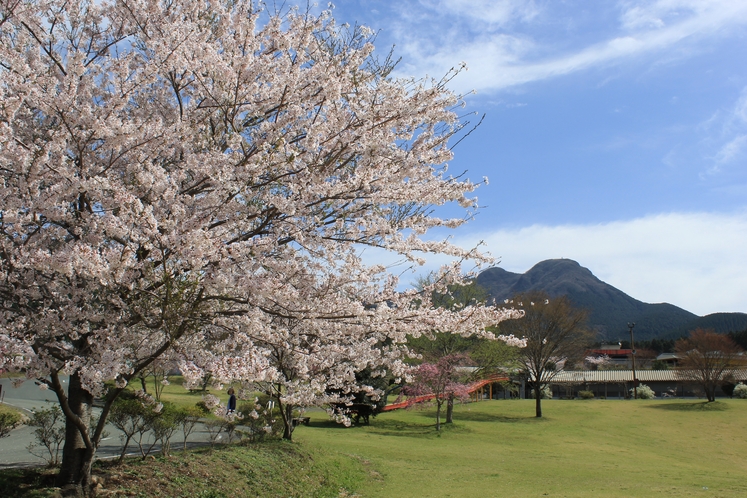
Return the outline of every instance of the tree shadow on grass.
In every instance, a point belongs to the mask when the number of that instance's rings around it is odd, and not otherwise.
[[[377,420],[369,429],[371,433],[384,436],[411,437],[421,438],[440,437],[441,434],[455,432],[455,430],[461,432],[463,428],[456,428],[451,424],[442,424],[440,433],[435,428],[435,417],[433,417],[434,424],[424,424],[397,420],[385,419]]]
[[[648,408],[671,411],[724,411],[729,409],[729,405],[718,401],[712,402],[704,401],[706,402],[685,402],[677,403],[655,404],[645,405]]]
[[[394,419],[380,418],[371,419],[369,426],[361,425],[346,427],[333,421],[312,421],[308,427],[324,428],[330,430],[356,430],[363,429],[372,434],[384,436],[411,437],[423,438],[440,437],[442,434],[460,432],[469,432],[469,429],[457,424],[446,424],[442,422],[442,428],[440,432],[435,430],[435,414],[431,419],[434,423],[421,423],[398,420]]]
[[[4,469],[0,471],[0,487],[3,491],[2,496],[9,498],[33,496],[48,496],[45,494],[34,494],[34,491],[40,488],[48,488],[54,486],[54,481],[57,473],[56,469],[44,467],[30,467],[26,468]]]
[[[454,417],[456,421],[492,422],[503,423],[530,423],[544,420],[544,418],[538,418],[532,415],[530,416],[512,416],[497,414],[492,414],[475,411],[460,411],[455,413]]]

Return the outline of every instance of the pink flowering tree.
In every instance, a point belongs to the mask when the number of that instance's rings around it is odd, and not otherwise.
[[[451,400],[457,399],[466,400],[469,395],[469,385],[460,381],[460,376],[456,368],[467,359],[462,355],[448,355],[441,358],[435,363],[423,363],[417,367],[413,374],[412,381],[403,390],[403,394],[408,397],[408,403],[412,406],[433,402],[436,407],[436,430],[439,431],[441,427],[441,412],[443,405]]]
[[[589,355],[584,358],[584,363],[589,366],[590,369],[595,370],[601,370],[606,368],[610,363],[610,359],[608,355],[605,354],[601,355]]]
[[[90,488],[91,466],[112,403],[127,385],[162,357],[180,364],[186,373],[213,374],[217,380],[303,384],[304,393],[319,392],[313,377],[335,358],[351,358],[325,373],[335,385],[349,382],[351,368],[365,364],[396,369],[409,329],[484,334],[485,327],[514,315],[485,305],[438,311],[427,303],[414,307],[415,292],[397,293],[397,280],[360,260],[360,248],[370,246],[396,253],[416,266],[430,252],[487,263],[489,257],[425,235],[435,228],[457,228],[466,217],[444,220],[432,214],[432,206],[455,202],[468,210],[475,207],[474,183],[447,175],[446,164],[451,158],[449,140],[465,126],[455,112],[462,101],[445,87],[448,80],[393,79],[390,65],[375,60],[370,30],[339,28],[327,12],[317,17],[291,10],[281,15],[242,1],[32,0],[0,3],[0,318],[0,369],[21,371],[53,390],[66,417],[66,437],[58,483],[85,491]],[[291,351],[308,342],[309,349],[294,359],[298,375],[280,376],[278,370],[289,368],[273,359],[271,351],[277,344]],[[104,406],[98,425],[89,431],[93,398],[103,396]],[[311,399],[284,387],[287,400]]]
[[[460,335],[479,335],[490,340],[521,342],[512,337],[502,336],[496,337],[485,329],[494,321],[512,317],[514,313],[482,306],[470,306],[457,311],[444,310],[423,301],[424,297],[415,291],[399,292],[392,286],[395,281],[391,279],[378,285],[361,288],[362,277],[348,267],[314,286],[297,286],[298,274],[284,281],[294,287],[295,297],[282,308],[271,299],[261,304],[271,319],[261,327],[247,327],[242,320],[232,322],[237,329],[226,335],[231,341],[192,348],[190,365],[182,368],[188,383],[198,383],[208,370],[221,382],[243,383],[245,392],[262,391],[275,400],[284,423],[283,438],[292,439],[294,409],[349,403],[362,391],[375,400],[384,394],[374,386],[358,383],[356,374],[364,370],[372,371],[372,379],[389,375],[400,379],[410,371],[403,359],[411,355],[407,342],[411,337],[431,334],[434,327],[445,327]],[[342,423],[350,423],[346,414],[331,411],[330,415]],[[260,355],[266,361],[259,370],[248,358]],[[225,323],[223,330],[228,330],[229,323]]]

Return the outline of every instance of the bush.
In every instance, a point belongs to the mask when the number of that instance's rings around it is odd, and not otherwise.
[[[255,398],[254,402],[242,403],[239,407],[239,412],[244,415],[243,424],[247,429],[247,433],[243,435],[251,442],[258,442],[268,438],[275,438],[282,434],[284,429],[282,419],[277,409],[271,408],[271,398],[264,396]]]
[[[578,392],[578,395],[580,399],[593,399],[595,396],[593,392],[591,391],[586,390],[582,390]]]
[[[195,405],[198,410],[202,413],[202,417],[212,412],[211,411],[210,409],[205,402],[206,401],[200,401],[195,404]]]
[[[552,399],[552,392],[549,386],[546,386],[542,388],[541,393],[541,399]],[[535,399],[535,390],[531,388],[530,395],[531,399]]]
[[[644,384],[640,384],[637,389],[637,393],[638,399],[655,399],[655,392],[648,386]],[[633,397],[635,392],[635,389],[630,389],[630,396]]]
[[[9,435],[11,430],[21,423],[21,417],[19,413],[14,411],[8,410],[2,410],[0,413],[0,438],[5,437]]]
[[[178,410],[175,416],[177,423],[181,426],[184,438],[183,439],[183,449],[187,450],[187,439],[194,430],[198,422],[205,414],[202,409],[196,406],[191,407],[185,407]]]
[[[154,439],[154,444],[158,441],[161,445],[161,454],[168,457],[170,453],[170,444],[171,438],[176,431],[181,425],[178,408],[172,403],[164,402],[160,412],[150,412],[146,418],[146,423],[152,432]]]
[[[733,396],[738,398],[741,399],[747,399],[747,385],[746,385],[741,382],[739,382],[734,388],[733,392]]]
[[[65,418],[63,413],[58,406],[53,406],[49,409],[38,410],[32,414],[27,424],[28,425],[35,428],[33,432],[37,443],[31,442],[27,447],[28,451],[33,455],[45,460],[49,466],[59,465],[59,458],[62,445],[65,439]],[[43,450],[38,450],[41,446]]]
[[[126,454],[129,444],[138,433],[144,434],[147,430],[146,425],[146,409],[137,399],[117,399],[113,404],[109,416],[109,422],[123,433],[120,437],[123,445],[119,460],[122,461]]]

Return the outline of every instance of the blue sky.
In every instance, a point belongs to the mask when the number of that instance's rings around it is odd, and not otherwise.
[[[482,207],[472,221],[452,234],[456,242],[469,247],[482,240],[504,269],[522,273],[543,259],[564,257],[576,260],[601,279],[646,302],[669,302],[701,315],[719,311],[747,311],[747,2],[739,0],[567,1],[460,0],[340,0],[332,12],[337,21],[363,24],[378,31],[377,48],[383,54],[394,44],[401,75],[439,77],[464,61],[468,68],[449,85],[457,92],[476,92],[466,98],[469,110],[487,114],[484,123],[456,148],[450,171],[478,180],[486,175],[491,182],[476,191]],[[431,259],[427,270],[440,262]]]

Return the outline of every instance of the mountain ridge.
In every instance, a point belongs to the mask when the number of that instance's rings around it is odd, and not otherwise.
[[[571,259],[552,259],[539,262],[525,273],[514,273],[498,267],[489,268],[481,272],[476,279],[477,283],[484,287],[490,297],[500,301],[511,298],[518,293],[533,291],[544,291],[551,297],[566,295],[574,305],[589,312],[588,325],[596,331],[600,340],[618,340],[627,338],[629,333],[628,322],[635,323],[635,337],[640,340],[659,338],[675,338],[682,337],[695,328],[711,328],[721,333],[747,329],[747,313],[715,313],[701,317],[684,309],[668,303],[645,303],[600,280],[588,269]]]

